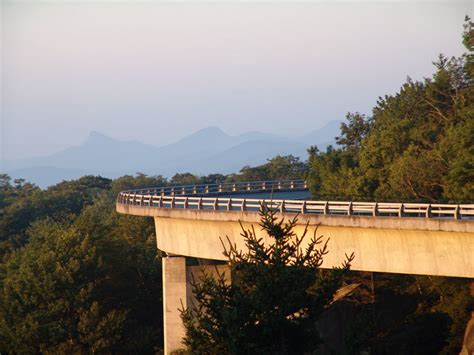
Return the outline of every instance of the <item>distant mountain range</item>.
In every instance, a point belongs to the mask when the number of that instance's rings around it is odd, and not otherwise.
[[[339,133],[340,121],[333,121],[322,127],[297,138],[287,138],[260,132],[250,132],[234,136],[228,135],[217,127],[207,127],[168,145],[158,146],[147,145],[136,141],[122,141],[113,139],[97,132],[92,132],[83,144],[71,147],[47,156],[2,162],[2,170],[13,177],[24,178],[42,187],[46,187],[66,179],[73,179],[88,174],[100,175],[112,178],[127,174],[133,174],[140,172],[151,175],[162,175],[170,178],[176,173],[189,172],[199,175],[205,175],[211,173],[221,173],[225,174],[237,172],[245,165],[253,166],[265,163],[269,159],[279,154],[284,155],[292,154],[307,159],[307,150],[310,145],[317,145],[320,150],[333,143],[335,138]]]

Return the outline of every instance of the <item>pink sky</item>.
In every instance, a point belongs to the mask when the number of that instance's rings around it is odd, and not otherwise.
[[[1,154],[7,159],[47,154],[84,140],[90,131],[95,130],[120,139],[134,139],[157,145],[170,142],[206,126],[219,126],[231,135],[254,129],[291,137],[319,127],[332,120],[342,120],[347,111],[370,112],[378,96],[396,92],[408,75],[417,80],[433,74],[432,63],[440,53],[456,55],[462,54],[461,37],[463,19],[466,14],[472,15],[473,6],[471,1],[421,2],[261,2],[186,2],[2,1],[2,29],[1,40],[2,78]]]

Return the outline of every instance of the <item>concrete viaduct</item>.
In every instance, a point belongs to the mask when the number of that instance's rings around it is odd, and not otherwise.
[[[324,201],[308,200],[310,195],[305,181],[270,181],[172,187],[124,191],[117,196],[116,210],[120,213],[154,218],[158,248],[167,254],[163,259],[163,288],[165,353],[169,353],[182,347],[181,340],[184,334],[178,309],[183,301],[185,307],[192,298],[189,281],[192,273],[197,276],[202,268],[187,264],[187,257],[198,258],[203,266],[212,272],[216,267],[227,272],[220,237],[226,236],[239,247],[243,247],[240,222],[245,227],[259,223],[258,211],[261,202],[278,209],[284,218],[291,218],[299,214],[296,232],[302,232],[308,223],[310,235],[317,229],[316,234],[329,238],[329,254],[325,256],[323,267],[328,268],[341,265],[345,254],[356,253],[351,270],[474,278],[474,204],[454,205],[446,204],[394,203]]]

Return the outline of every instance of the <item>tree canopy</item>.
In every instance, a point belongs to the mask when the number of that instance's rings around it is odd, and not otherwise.
[[[330,147],[324,153],[314,147],[309,150],[309,185],[314,195],[320,197],[388,200],[425,201],[429,202],[444,201],[460,202],[474,200],[474,91],[473,50],[474,35],[473,22],[467,17],[463,37],[467,52],[460,57],[447,58],[441,54],[435,64],[435,72],[432,77],[419,82],[408,79],[397,94],[380,97],[369,118],[356,112],[346,115],[347,123],[341,124],[341,135],[337,138],[338,148]]]
[[[31,195],[20,198],[11,205],[25,205],[36,214],[34,220],[7,208],[10,218],[2,221],[2,226],[6,226],[16,235],[22,236],[23,243],[4,250],[4,260],[0,267],[0,352],[47,353],[75,353],[133,351],[152,354],[162,347],[161,261],[159,252],[156,248],[153,220],[121,215],[115,212],[115,200],[110,191],[110,181],[87,179],[60,184],[46,191],[37,190],[33,193],[52,202],[43,209],[29,203]],[[26,218],[21,224],[12,223],[17,219]],[[88,181],[88,186],[81,190],[83,181]],[[90,185],[99,182],[98,188]]]

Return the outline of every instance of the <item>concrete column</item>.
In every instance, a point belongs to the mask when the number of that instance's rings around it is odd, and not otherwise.
[[[191,281],[194,278],[197,282],[202,276],[203,271],[215,277],[219,274],[225,273],[226,280],[230,281],[231,275],[228,265],[210,260],[200,259],[200,266],[186,266],[186,257],[182,256],[168,256],[162,258],[163,286],[163,291],[164,353],[168,355],[180,349],[184,348],[182,341],[185,335],[185,329],[182,323],[180,309],[183,307],[191,307],[196,301],[192,292]]]
[[[185,334],[185,330],[180,317],[180,310],[183,304],[185,308],[187,305],[186,258],[181,256],[170,256],[162,258],[163,288],[163,304],[164,338],[164,354],[170,354],[176,350],[184,348],[182,340]]]

